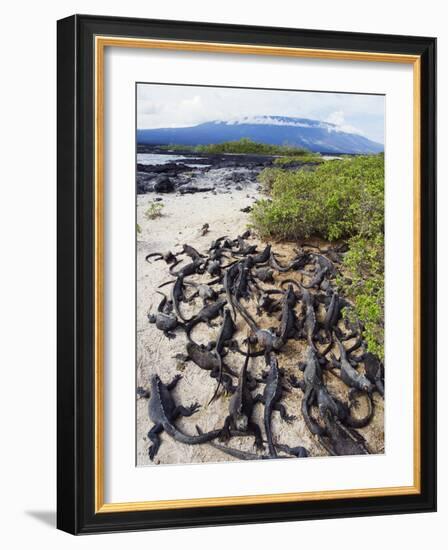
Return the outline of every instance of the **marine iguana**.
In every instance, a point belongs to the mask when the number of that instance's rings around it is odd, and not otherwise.
[[[239,273],[239,261],[226,269],[223,279],[223,288],[229,305],[232,309],[233,320],[236,321],[236,313],[235,306],[233,298],[233,293],[234,285]]]
[[[220,365],[219,358],[207,347],[191,342],[187,342],[186,347],[187,355],[177,354],[175,357],[183,361],[187,361],[191,360],[193,362],[203,370],[211,371],[211,377],[216,378]],[[223,366],[224,370],[236,378],[238,377],[238,374],[225,364]]]
[[[231,376],[237,378],[239,375],[224,363],[211,351],[198,344],[191,342],[187,342],[186,347],[187,355],[179,354],[175,357],[185,362],[190,360],[203,370],[210,372],[210,378],[218,379],[222,367],[222,384],[227,393],[233,393],[235,389],[233,385]]]
[[[299,381],[293,376],[289,380],[292,386],[301,388],[304,394],[301,405],[301,409],[303,417],[308,428],[312,434],[320,436],[325,434],[326,430],[317,423],[312,417],[310,413],[310,408],[316,401],[319,391],[323,388],[322,371],[314,349],[311,345],[307,350],[306,360],[304,364],[299,367],[303,372],[303,380]]]
[[[223,315],[223,319],[218,335],[213,352],[219,360],[219,366],[218,383],[215,391],[209,403],[210,404],[216,397],[220,388],[223,374],[223,369],[222,352],[226,344],[231,340],[236,329],[236,327],[234,323],[229,309],[225,306]]]
[[[188,256],[194,261],[202,261],[206,256],[200,253],[193,247],[187,244],[183,244],[182,251],[175,254],[175,257],[179,255],[184,254]]]
[[[271,245],[267,245],[263,251],[253,256],[252,257],[254,265],[258,265],[260,264],[267,263],[268,262],[271,255]]]
[[[296,301],[296,297],[291,284],[289,284],[288,288],[283,298],[282,305],[281,321],[276,335],[284,342],[291,338],[298,338],[299,334],[297,329],[298,321],[294,308]]]
[[[340,304],[339,295],[337,292],[333,292],[331,298],[328,308],[326,311],[324,320],[322,324],[327,336],[328,343],[322,354],[324,356],[330,351],[333,345],[333,329],[337,324],[339,318],[340,312]]]
[[[257,279],[264,283],[273,283],[274,281],[274,274],[273,270],[267,267],[262,267],[254,270],[254,274]]]
[[[199,232],[200,236],[204,236],[208,233],[210,229],[210,225],[208,223],[204,223]]]
[[[234,295],[236,300],[242,297],[247,298],[248,296],[248,291],[249,281],[252,265],[253,267],[253,260],[251,256],[247,256],[244,261],[238,262],[238,271],[236,279],[234,285]]]
[[[251,393],[252,385],[249,385],[248,376],[248,367],[250,355],[250,343],[248,342],[246,357],[241,371],[239,377],[237,387],[230,400],[229,407],[229,414],[226,418],[220,439],[225,440],[230,439],[230,430],[232,429],[251,434],[255,436],[255,445],[259,450],[263,450],[263,442],[260,428],[253,420],[252,416],[255,402]]]
[[[185,281],[184,284],[188,286],[192,286],[196,288],[196,291],[186,300],[189,302],[193,300],[198,296],[203,300],[204,306],[208,300],[216,300],[218,296],[218,292],[211,288],[216,283],[220,282],[220,278],[216,278],[206,283],[198,283],[191,281]]]
[[[374,385],[379,394],[384,398],[384,369],[382,364],[376,356],[369,352],[367,352],[363,357],[365,372],[366,376],[370,382]]]
[[[206,265],[206,271],[212,276],[220,276],[221,272],[221,265],[219,261],[215,260],[216,261],[208,261]]]
[[[281,418],[287,422],[292,422],[296,417],[287,414],[285,407],[279,403],[282,394],[283,388],[281,381],[281,374],[278,365],[278,360],[274,354],[270,353],[268,362],[269,366],[269,370],[263,395],[259,394],[254,398],[255,402],[264,402],[264,424],[268,445],[269,453],[271,457],[276,457],[277,454],[273,440],[271,425],[272,414],[274,409],[279,411]]]
[[[149,263],[150,263],[149,258],[154,257],[156,257],[154,261],[158,261],[163,260],[168,264],[173,263],[176,261],[176,256],[170,251],[169,251],[165,253],[157,252],[149,254],[145,257],[145,260]]]
[[[172,332],[180,325],[176,317],[170,313],[166,313],[165,309],[167,301],[167,297],[162,293],[157,291],[157,293],[162,295],[163,297],[157,309],[157,314],[148,314],[148,319],[151,324],[155,323],[157,329],[163,331],[165,336],[169,338],[175,338],[175,334]]]
[[[333,263],[328,258],[321,254],[313,253],[309,254],[317,263],[321,269],[326,268],[329,275],[331,277],[336,273],[336,269]]]
[[[261,329],[248,312],[239,302],[235,302],[235,306],[238,310],[243,318],[249,326],[251,330],[251,334],[249,337],[250,342],[253,344],[257,343],[262,349],[257,352],[251,352],[250,356],[253,357],[264,355],[267,361],[270,353],[273,350],[279,351],[283,347],[284,343],[273,331],[266,329]],[[244,355],[244,354],[236,345],[235,350]]]
[[[343,345],[336,336],[335,340],[339,350],[340,356],[340,376],[343,382],[350,387],[364,392],[371,393],[375,386],[370,382],[366,376],[357,372],[355,368],[351,365],[347,357],[347,353]]]
[[[210,252],[214,250],[219,249],[221,246],[222,241],[223,241],[228,238],[226,235],[213,240],[208,250]]]
[[[225,298],[213,303],[203,307],[199,312],[185,323],[185,329],[188,340],[192,343],[191,335],[191,331],[198,323],[205,322],[208,326],[212,326],[211,321],[219,316],[227,301]]]
[[[223,248],[216,248],[211,251],[209,255],[209,260],[212,261],[221,261],[222,258],[230,259],[230,257],[225,253],[229,251],[228,250]]]
[[[328,271],[328,267],[320,267],[314,275],[311,280],[308,284],[303,284],[302,282],[302,287],[306,289],[317,288],[319,287],[322,282]]]
[[[348,407],[338,399],[330,394],[326,387],[324,385],[318,389],[317,398],[317,403],[320,415],[324,420],[329,413],[335,421],[339,420],[345,425],[352,428],[363,428],[369,424],[373,415],[373,403],[369,394],[364,394],[367,396],[368,408],[367,414],[362,418],[354,418],[351,413],[351,407],[353,400],[353,396],[350,397],[350,405]]]
[[[308,256],[307,254],[303,254],[292,261],[289,265],[285,266],[281,266],[278,262],[274,253],[271,252],[269,260],[269,265],[278,272],[285,273],[291,270],[298,270],[304,267]]]
[[[240,236],[238,236],[237,239],[238,250],[236,251],[232,251],[232,255],[239,256],[247,256],[247,255],[255,253],[257,249],[257,245],[251,245],[246,243],[244,239]]]
[[[169,271],[172,276],[182,278],[198,273],[200,274],[203,273],[203,267],[204,261],[201,259],[197,259],[187,264],[176,272],[173,271],[173,268],[181,261],[177,261],[170,267]]]
[[[313,296],[307,289],[303,288],[302,292],[302,296],[305,307],[305,316],[303,329],[306,336],[307,342],[310,347],[317,353],[317,349],[314,343],[314,338],[316,330],[316,318],[314,306],[314,301]]]
[[[180,302],[185,300],[183,289],[183,277],[178,276],[175,281],[171,290],[171,298],[173,305],[174,310],[176,314],[181,320],[185,322],[187,320],[182,313],[180,309]]]
[[[269,317],[271,315],[276,311],[281,308],[281,304],[279,300],[274,300],[276,299],[271,298],[272,291],[261,289],[258,296],[257,307],[257,315],[261,315],[261,311],[265,311]],[[283,294],[283,291],[277,290],[273,293],[278,293]]]
[[[157,374],[151,377],[150,384],[148,410],[149,418],[154,424],[147,436],[152,443],[148,450],[149,458],[153,460],[160,446],[160,434],[164,431],[180,443],[191,445],[195,445],[204,443],[216,438],[219,434],[221,429],[214,430],[210,432],[192,436],[185,433],[175,426],[174,422],[180,416],[190,416],[196,412],[200,406],[197,402],[187,407],[180,405],[176,405],[171,392],[182,377],[181,375],[177,375],[169,384],[164,384]]]
[[[195,283],[184,281],[184,276],[180,275],[175,278],[177,279],[171,281],[167,281],[161,284],[158,288],[164,287],[169,284],[173,284],[171,291],[171,299],[173,306],[175,312],[180,319],[185,322],[189,320],[185,318],[180,309],[180,302],[191,301],[186,299],[183,288],[185,284],[196,286],[200,286]]]

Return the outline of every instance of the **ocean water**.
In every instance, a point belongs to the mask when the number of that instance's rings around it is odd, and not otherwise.
[[[180,161],[187,166],[195,168],[196,167],[203,167],[207,165],[202,164],[194,164],[194,158],[188,157],[182,155],[164,154],[137,153],[137,163],[148,165],[161,165],[173,162],[178,162]],[[189,162],[184,162],[185,160],[189,160]]]

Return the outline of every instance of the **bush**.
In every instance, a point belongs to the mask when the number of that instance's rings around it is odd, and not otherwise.
[[[252,221],[262,237],[269,237],[287,239],[307,238],[313,235],[332,241],[357,235],[374,235],[383,231],[384,219],[384,162],[383,155],[378,155],[323,163],[311,171],[287,171],[276,168],[265,169],[260,175],[260,181],[264,189],[270,191],[272,200],[260,200],[253,210]]]
[[[343,293],[352,300],[356,314],[364,326],[364,335],[370,351],[384,360],[384,237],[381,233],[376,236],[370,239],[359,236],[352,237],[349,241],[349,250],[345,255],[343,265],[345,275],[340,277],[338,282]]]
[[[278,155],[295,156],[309,155],[311,153],[306,149],[289,145],[272,145],[264,143],[256,142],[248,138],[242,138],[239,140],[207,145],[199,145],[193,148],[195,152],[209,154],[221,154],[225,153],[246,154]]]
[[[321,157],[319,153],[312,153],[308,152],[308,153],[300,155],[283,156],[275,159],[273,164],[276,166],[284,166],[293,165],[297,163],[303,164],[308,163],[313,163],[317,164],[320,163],[325,162],[325,159]]]
[[[278,155],[286,157],[294,157],[289,161],[285,160],[284,162],[322,162],[323,160],[318,153],[313,153],[305,148],[287,144],[281,145],[273,145],[254,141],[249,138],[243,138],[237,140],[205,145],[186,145],[172,144],[160,146],[161,150],[209,154],[249,154],[272,155]],[[275,159],[275,164],[282,164],[282,158]]]
[[[165,206],[161,203],[157,202],[158,203],[152,203],[147,210],[146,210],[144,214],[145,216],[148,220],[152,220],[162,216],[162,210]]]
[[[258,180],[261,185],[263,192],[269,194],[272,192],[272,188],[274,184],[278,177],[280,177],[283,172],[280,168],[272,168],[268,169],[264,169],[258,176]]]
[[[384,328],[384,154],[322,163],[311,171],[288,171],[277,168],[264,169],[259,178],[263,189],[270,194],[270,198],[258,201],[252,212],[252,224],[263,238],[270,238],[290,240],[303,239],[316,236],[332,241],[344,239],[348,241],[350,251],[344,256],[343,269],[344,275],[338,282],[347,297],[354,302],[355,311],[365,328],[365,337],[372,352],[383,358]]]

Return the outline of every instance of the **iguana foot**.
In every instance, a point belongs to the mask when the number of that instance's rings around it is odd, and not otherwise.
[[[175,388],[177,384],[183,377],[181,374],[176,374],[170,383],[169,382],[166,386],[169,391],[171,391]]]
[[[160,425],[156,424],[150,430],[147,435],[152,444],[148,449],[148,454],[151,461],[152,461],[156,455],[159,449],[161,442],[159,434],[164,428]]]
[[[153,461],[155,456],[157,452],[157,450],[155,445],[151,445],[148,450],[148,454],[151,461]]]
[[[150,393],[149,390],[146,389],[140,386],[139,386],[136,391],[138,397],[146,399],[150,397]]]
[[[201,406],[202,405],[197,402],[196,402],[186,407],[185,408],[188,413],[189,414],[185,414],[182,416],[190,416],[197,412],[201,407]]]
[[[297,418],[296,416],[287,414],[286,408],[281,404],[277,403],[274,407],[274,409],[278,411],[280,414],[281,419],[288,423],[292,423]]]
[[[224,427],[220,434],[219,433],[218,440],[221,442],[227,442],[230,440],[231,436],[230,431],[228,428]]]
[[[303,380],[299,380],[293,373],[289,378],[289,382],[293,388],[299,388],[303,391],[305,391],[305,384]]]

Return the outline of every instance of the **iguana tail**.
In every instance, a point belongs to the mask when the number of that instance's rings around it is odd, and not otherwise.
[[[215,350],[214,354],[216,355],[219,360],[219,376],[217,385],[214,393],[208,404],[209,405],[214,401],[217,396],[220,387],[222,382],[223,369],[223,365],[222,358],[221,354]]]
[[[270,458],[269,456],[264,455],[260,455],[225,446],[214,442],[207,443],[212,447],[221,451],[222,452],[240,460],[258,460]],[[198,426],[195,427],[200,435],[202,432]]]
[[[320,354],[325,357],[330,351],[332,349],[333,345],[333,337],[332,332],[331,330],[327,330],[328,339],[329,341],[326,347]]]
[[[173,424],[170,423],[163,426],[166,433],[170,435],[174,439],[179,442],[185,444],[189,445],[193,445],[202,444],[210,441],[218,437],[222,430],[220,429],[213,430],[209,432],[198,435],[193,436],[186,434],[183,432]]]
[[[163,258],[163,254],[159,252],[155,252],[155,253],[148,254],[145,258],[145,260],[149,263],[150,263],[149,258],[157,256],[157,259],[154,261],[161,260]]]
[[[264,423],[267,440],[268,444],[269,454],[271,458],[277,458],[277,452],[275,446],[273,442],[271,426],[271,412],[269,407],[265,403],[264,412]]]
[[[365,417],[358,419],[352,417],[350,411],[348,416],[343,420],[344,423],[353,428],[363,428],[369,424],[374,412],[374,407],[372,398],[370,394],[365,394],[367,398],[368,402],[368,411]]]
[[[322,436],[326,434],[326,430],[322,427],[310,417],[309,411],[309,407],[314,397],[314,390],[306,390],[305,395],[303,396],[301,408],[303,417],[308,428],[313,435]]]
[[[255,333],[259,328],[257,324],[246,309],[237,301],[235,301],[234,304],[243,318],[249,326],[252,332]]]

